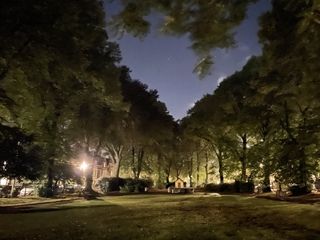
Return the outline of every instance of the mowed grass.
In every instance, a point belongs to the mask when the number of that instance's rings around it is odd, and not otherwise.
[[[217,197],[201,195],[133,195],[129,196],[117,196],[107,197],[92,201],[77,201],[68,204],[48,205],[43,209],[28,213],[0,214],[0,239],[37,239],[41,240],[52,239],[62,240],[77,239],[99,240],[104,239],[191,239],[282,239],[306,239],[315,240],[320,239],[320,205],[314,205],[296,204],[242,196],[229,196]]]

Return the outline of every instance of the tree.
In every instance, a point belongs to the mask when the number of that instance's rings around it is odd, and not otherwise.
[[[210,150],[213,154],[217,161],[220,183],[224,183],[225,174],[226,166],[226,161],[228,161],[227,166],[230,166],[232,148],[234,148],[234,144],[230,137],[229,131],[224,122],[223,116],[224,112],[220,107],[224,102],[225,98],[220,102],[221,98],[217,98],[217,96],[213,94],[214,95],[207,95],[197,102],[193,108],[188,111],[188,115],[185,119],[186,129],[190,134],[204,141],[208,144]]]
[[[90,88],[91,94],[102,96],[104,102],[115,106],[120,100],[120,92],[118,78],[118,70],[115,64],[121,59],[116,44],[108,42],[108,37],[105,30],[105,18],[101,2],[97,0],[91,1],[86,0],[61,2],[50,0],[41,1],[33,0],[28,2],[14,1],[1,2],[1,12],[0,16],[2,23],[0,29],[1,34],[0,41],[1,45],[0,88],[4,96],[14,102],[13,107],[9,106],[6,101],[2,101],[2,108],[10,107],[8,117],[4,120],[10,122],[30,133],[34,134],[36,139],[47,152],[47,187],[52,190],[54,164],[67,150],[68,144],[64,144],[67,138],[64,134],[72,121],[81,98],[87,95]]]
[[[74,167],[70,162],[66,161],[64,162],[60,162],[54,165],[54,188],[56,189],[58,186],[59,182],[62,183],[64,190],[68,181],[76,181],[78,184],[81,180],[79,174],[78,175]]]
[[[283,145],[283,149],[278,149],[278,155],[279,159],[277,166],[279,178],[284,182],[291,184],[298,184],[305,187],[310,181],[311,175],[319,166],[317,146],[319,142],[319,100],[319,94],[315,89],[319,88],[318,75],[319,63],[315,59],[315,53],[319,52],[319,47],[317,43],[319,40],[319,30],[318,11],[319,3],[316,1],[273,1],[273,6],[272,10],[261,17],[261,26],[260,37],[264,47],[265,68],[263,73],[266,79],[273,79],[272,81],[264,82],[265,96],[270,95],[274,98],[273,108],[279,122],[279,131],[277,135],[278,140]]]
[[[15,179],[19,180],[24,179],[35,180],[39,178],[43,172],[43,153],[39,146],[37,146],[34,144],[32,136],[28,136],[19,129],[14,127],[5,126],[1,124],[0,125],[0,177],[5,177],[13,180],[11,195],[13,192]]]
[[[211,50],[217,48],[228,48],[234,46],[235,43],[233,35],[234,28],[240,24],[245,18],[248,5],[256,0],[246,0],[200,1],[195,0],[185,1],[169,1],[165,0],[157,1],[144,1],[144,2],[133,0],[129,1],[122,1],[122,8],[119,13],[112,17],[111,24],[114,30],[121,35],[127,32],[135,36],[144,36],[150,29],[150,24],[146,17],[153,11],[161,13],[163,17],[161,24],[161,31],[165,33],[177,36],[188,35],[192,43],[191,47],[199,57],[198,63],[194,70],[201,78],[209,73],[213,62]]]
[[[157,91],[153,90],[148,90],[148,86],[143,84],[139,81],[133,80],[128,76],[122,78],[122,93],[124,98],[124,102],[129,105],[129,112],[127,117],[125,120],[126,127],[127,145],[130,147],[128,152],[130,156],[128,159],[130,161],[129,166],[135,178],[139,178],[142,171],[150,168],[147,163],[148,155],[159,154],[159,147],[161,143],[171,138],[173,126],[173,118],[168,113],[165,104],[159,101]]]

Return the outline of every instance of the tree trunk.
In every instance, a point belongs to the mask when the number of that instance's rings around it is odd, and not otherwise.
[[[62,180],[62,184],[63,188],[62,192],[64,193],[66,188],[66,180]]]
[[[120,172],[120,159],[118,155],[116,154],[113,158],[115,159],[113,159],[114,161],[114,166],[113,177],[118,178],[119,178]]]
[[[263,188],[262,187],[263,192],[271,192],[270,174],[270,164],[266,161],[263,162],[265,163],[263,167],[264,169],[264,173]]]
[[[47,175],[47,182],[46,186],[47,190],[46,193],[46,197],[52,197],[53,195],[53,179],[54,159],[52,157],[48,160]]]
[[[300,156],[298,168],[299,168],[299,184],[303,186],[307,186],[307,181],[308,177],[306,164],[304,150],[304,148],[302,148],[301,151],[302,152],[301,155],[303,156]]]
[[[88,157],[92,160],[91,161],[89,164],[89,168],[87,169],[85,183],[86,181],[84,192],[84,197],[89,200],[91,199],[95,199],[98,194],[96,191],[94,191],[92,187],[93,183],[93,170],[95,166],[95,160],[97,155],[100,150],[101,144],[101,142],[99,142],[99,143],[95,150],[93,154],[91,156],[89,149],[89,144],[86,149]]]
[[[169,179],[169,175],[166,176],[166,180],[167,186],[170,182]]]
[[[192,187],[193,185],[193,175],[192,177],[193,173],[193,157],[191,157],[190,161],[188,174],[189,176],[189,186]]]
[[[219,168],[219,172],[220,184],[223,184],[224,182],[224,173],[223,158],[221,152],[219,152],[218,161]]]
[[[137,170],[135,178],[138,179],[139,179],[142,169],[144,154],[144,150],[142,149],[144,148],[140,149],[138,153],[137,164]]]
[[[241,136],[242,142],[242,156],[240,157],[241,167],[241,181],[244,181],[244,183],[247,179],[246,168],[247,170],[247,134],[245,134]]]
[[[92,192],[94,192],[92,188],[93,178],[94,159],[93,155],[92,157],[89,148],[89,144],[87,144],[87,146],[86,153],[91,162],[88,162],[88,166],[89,166],[85,173],[85,187],[84,191],[85,195],[91,195]]]
[[[162,187],[162,183],[161,168],[161,155],[159,152],[157,155],[157,169],[158,177],[157,182],[157,186],[159,189],[161,185]]]
[[[112,160],[114,164],[114,171],[112,171],[113,173],[113,177],[119,178],[120,172],[121,162],[122,156],[122,152],[123,148],[121,145],[117,150],[113,145],[112,147],[108,147],[108,149],[110,153]]]
[[[211,142],[212,148],[218,160],[219,176],[220,180],[220,184],[223,184],[224,182],[224,170],[223,157],[222,150],[221,146],[218,145],[216,146],[212,143]]]
[[[199,152],[197,152],[196,155],[197,159],[197,163],[196,170],[197,171],[196,176],[196,186],[199,186],[200,176],[200,159]]]
[[[164,171],[165,169],[166,179],[166,184],[168,185],[170,183],[169,179],[170,181],[170,177],[172,166],[172,160],[167,158],[166,157],[166,162],[167,164],[165,166]]]
[[[58,188],[58,185],[59,179],[56,179],[54,185],[54,189]]]
[[[221,148],[219,148],[219,146],[216,148],[214,148],[214,151],[218,160],[219,176],[220,180],[220,184],[223,184],[224,182],[224,169],[223,158],[223,154],[221,150]]]
[[[204,169],[205,167],[205,184],[208,184],[208,177],[209,173],[208,169],[209,169],[208,165],[209,163],[208,154],[206,151],[205,155],[206,163]]]
[[[11,198],[14,197],[14,193],[15,189],[16,179],[14,178],[12,179],[11,180],[11,185],[10,196]]]
[[[92,189],[93,179],[93,170],[95,162],[94,163],[94,159],[95,158],[91,157],[91,160],[89,164],[90,167],[87,169],[85,177],[86,177],[85,180],[85,190],[84,188],[85,193],[90,194],[94,192],[93,187]]]

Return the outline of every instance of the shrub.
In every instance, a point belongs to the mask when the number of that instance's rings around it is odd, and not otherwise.
[[[123,187],[122,189],[121,187],[121,191],[124,192],[134,192],[135,190],[135,184],[133,179],[129,178],[127,179],[125,179],[125,183]]]
[[[231,193],[236,193],[234,183],[224,183],[222,184],[206,184],[204,188],[206,192],[218,192]]]
[[[232,193],[236,192],[235,185],[234,183],[222,183],[224,184],[220,184],[220,192],[227,193]]]
[[[264,193],[268,193],[272,191],[270,186],[265,186],[265,184],[262,188],[262,192]]]
[[[220,185],[218,184],[209,183],[211,184],[206,184],[204,188],[205,191],[208,192],[220,192]]]
[[[99,185],[102,192],[107,193],[107,192],[120,191],[120,188],[124,186],[125,184],[125,179],[121,178],[104,178],[100,180]]]
[[[289,187],[290,193],[291,191],[292,196],[298,196],[307,194],[311,192],[311,186],[307,185],[300,186],[298,185],[293,185]]]
[[[254,183],[250,181],[249,182],[235,181],[235,189],[237,193],[254,193]]]
[[[38,195],[41,197],[52,197],[54,194],[54,192],[52,188],[49,188],[45,186],[42,186],[38,188]]]
[[[136,192],[140,193],[145,191],[145,188],[151,188],[153,185],[153,181],[150,179],[135,179],[127,178],[129,179],[125,179],[125,183],[123,187],[121,187],[121,191],[124,192]]]
[[[0,197],[9,197],[10,195],[11,190],[11,186],[5,186],[1,189],[0,190]]]
[[[253,193],[254,191],[254,184],[251,182],[244,182],[236,181],[233,183],[214,184],[209,184],[205,185],[204,190],[207,192],[211,192],[230,193]]]

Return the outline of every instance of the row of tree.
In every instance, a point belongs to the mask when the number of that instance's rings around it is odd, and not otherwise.
[[[319,23],[319,4],[315,1],[286,1],[279,0],[273,1],[272,10],[260,17],[260,39],[263,45],[263,56],[250,59],[242,70],[225,79],[212,94],[205,96],[197,102],[183,121],[184,128],[189,135],[209,144],[216,157],[218,164],[220,183],[223,183],[225,178],[237,178],[243,181],[250,179],[261,179],[264,185],[264,189],[270,191],[270,175],[274,176],[278,182],[293,185],[304,187],[311,183],[315,177],[319,177],[319,129],[320,125],[319,98],[319,74],[320,64],[316,59],[320,53],[319,42],[320,38]]]
[[[75,178],[71,159],[84,153],[90,165],[86,179],[87,193],[92,192],[92,167],[94,160],[109,158],[115,167],[112,175],[128,174],[136,178],[150,176],[157,180],[159,186],[171,177],[188,176],[191,185],[210,182],[210,177],[217,172],[221,183],[227,178],[245,180],[257,178],[262,179],[267,190],[270,185],[270,176],[274,175],[282,183],[306,185],[311,181],[312,175],[317,175],[319,166],[319,128],[318,57],[320,53],[319,44],[319,4],[315,1],[274,0],[272,10],[261,17],[260,39],[263,45],[263,56],[251,59],[243,69],[223,81],[213,94],[205,96],[189,112],[188,116],[178,123],[174,122],[163,103],[159,102],[157,92],[136,80],[131,79],[128,68],[119,66],[121,55],[117,45],[109,41],[106,31],[104,7],[101,1],[95,0],[60,1],[54,0],[11,0],[0,2],[0,176],[35,179],[45,177],[47,188],[51,194],[54,183],[60,179]],[[217,47],[229,47],[233,45],[232,29],[244,19],[247,6],[253,1],[176,1],[138,1],[123,1],[123,8],[112,20],[112,27],[140,36],[148,32],[149,24],[145,17],[152,11],[158,11],[165,15],[162,30],[170,34],[189,34],[193,48],[200,58],[196,70],[201,77],[208,72],[212,63],[210,50]]]
[[[127,68],[119,66],[121,56],[117,45],[109,41],[106,31],[104,9],[101,1],[82,0],[80,1],[32,0],[30,1],[1,1],[0,6],[0,47],[0,147],[0,177],[36,179],[45,177],[48,195],[52,194],[53,184],[61,179],[75,178],[74,167],[69,159],[76,158],[81,153],[85,153],[91,166],[87,173],[87,191],[92,192],[92,174],[94,161],[108,154],[116,167],[115,176],[119,175],[120,165],[124,150],[131,151],[130,168],[137,179],[145,167],[147,152],[160,152],[161,142],[170,136],[175,122],[168,113],[165,105],[159,101],[157,92],[149,90],[146,85],[131,79]]]

